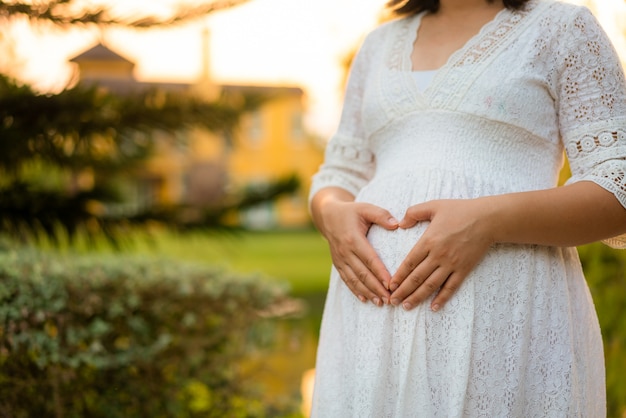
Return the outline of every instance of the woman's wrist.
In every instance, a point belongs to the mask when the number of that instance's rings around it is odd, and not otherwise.
[[[348,192],[342,189],[333,187],[329,187],[321,190],[314,196],[311,202],[311,212],[313,220],[317,228],[324,237],[327,237],[326,221],[329,215],[335,212],[336,205],[342,203],[346,203],[354,201],[354,197]]]
[[[498,196],[490,196],[477,198],[476,200],[479,206],[478,208],[480,221],[479,226],[485,239],[489,240],[491,245],[492,244],[500,243],[505,241],[506,219],[507,218],[505,206],[504,195]]]
[[[477,221],[477,227],[480,235],[487,241],[489,245],[501,242],[502,237],[499,234],[502,228],[503,214],[502,202],[495,196],[491,196],[485,197],[476,198],[474,202],[478,206],[475,208]]]

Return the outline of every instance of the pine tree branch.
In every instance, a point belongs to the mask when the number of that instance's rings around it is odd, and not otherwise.
[[[30,160],[37,158],[66,168],[78,168],[87,166],[101,168],[123,166],[145,157],[153,147],[153,133],[158,130],[173,133],[193,127],[201,127],[213,132],[227,132],[233,130],[242,114],[257,107],[263,102],[263,98],[255,95],[243,95],[236,100],[230,97],[222,97],[212,103],[185,93],[166,92],[158,89],[148,90],[124,96],[116,95],[94,87],[77,86],[52,95],[44,95],[34,92],[29,86],[19,86],[12,80],[0,75],[0,169],[13,173]]]
[[[164,17],[154,15],[136,16],[126,16],[109,7],[80,7],[81,0],[51,0],[34,3],[15,1],[0,1],[0,18],[10,18],[20,16],[24,16],[35,22],[47,22],[62,26],[94,24],[104,26],[122,26],[138,28],[148,28],[175,24],[187,21],[222,10],[243,4],[249,0],[219,0],[207,1],[199,5],[184,5],[173,11],[171,15]]]

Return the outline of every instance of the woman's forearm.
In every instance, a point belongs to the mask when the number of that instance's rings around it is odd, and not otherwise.
[[[488,214],[487,221],[491,223],[490,228],[493,234],[492,238],[494,242],[532,244],[558,246],[576,246],[613,237],[626,232],[626,210],[612,194],[593,182],[584,181],[553,189],[500,195],[482,198],[484,207]]]

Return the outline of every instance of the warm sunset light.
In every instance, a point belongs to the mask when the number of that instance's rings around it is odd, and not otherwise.
[[[626,274],[626,223],[611,193],[624,205],[624,99],[618,61],[587,10],[543,0],[499,12],[500,2],[471,1],[471,10],[443,6],[438,14],[395,22],[370,37],[347,89],[346,116],[334,137],[341,114],[348,63],[368,33],[385,19],[385,0],[0,0],[0,263],[0,304],[6,312],[0,322],[0,416],[101,416],[152,416],[160,414],[277,417],[407,415],[432,405],[458,408],[457,414],[499,416],[507,408],[604,408],[602,389],[606,386],[608,415],[626,417],[626,382],[618,371],[626,368],[626,325],[618,319],[626,300],[622,282]],[[554,0],[588,7],[606,31],[626,69],[626,0]],[[349,413],[321,411],[326,405],[344,407]],[[419,29],[419,42],[404,42]],[[450,51],[467,42],[441,66]],[[466,42],[469,28],[479,33]]]
[[[66,62],[67,58],[89,47],[100,38],[121,53],[137,62],[137,78],[147,80],[178,80],[191,81],[200,76],[202,65],[202,30],[207,26],[210,31],[210,69],[216,81],[226,83],[284,85],[296,85],[305,88],[309,101],[308,125],[312,130],[323,135],[331,133],[337,121],[340,110],[342,71],[341,64],[346,55],[357,46],[365,33],[375,26],[385,0],[252,0],[247,4],[212,15],[207,19],[169,28],[132,31],[125,29],[108,29],[101,33],[94,29],[90,29],[33,33],[26,29],[26,24],[17,25],[13,33],[20,38],[20,49],[17,53],[22,62],[22,77],[46,90],[67,82],[71,75],[71,68]],[[626,43],[624,36],[626,17],[626,4],[621,0],[570,0],[571,3],[589,5],[612,38],[620,54],[626,57]],[[124,2],[124,10],[167,10],[176,0]]]

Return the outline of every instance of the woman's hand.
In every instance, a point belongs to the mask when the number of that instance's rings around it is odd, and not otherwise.
[[[378,306],[389,303],[390,293],[388,289],[391,276],[366,237],[368,231],[373,223],[389,230],[398,229],[398,223],[388,211],[374,205],[369,204],[331,198],[317,200],[313,202],[313,216],[318,228],[328,241],[332,260],[342,279],[353,293],[363,302],[370,300]]]
[[[431,305],[433,311],[440,309],[451,297],[461,285],[466,277],[483,257],[493,242],[488,208],[484,199],[470,199],[466,200],[444,200],[432,201],[410,207],[400,223],[400,228],[408,229],[423,221],[430,221],[430,225],[400,265],[390,281],[391,303],[397,306],[401,304],[406,310],[411,309],[439,290]]]

